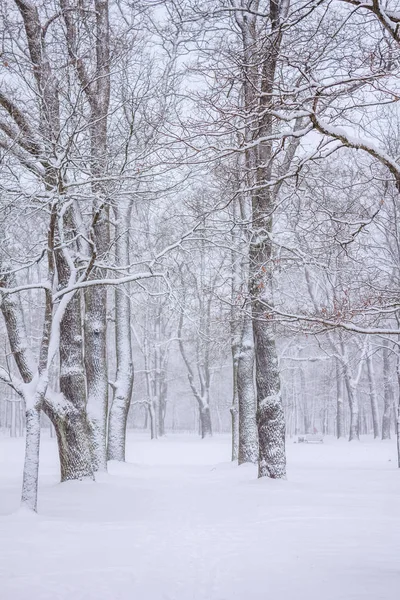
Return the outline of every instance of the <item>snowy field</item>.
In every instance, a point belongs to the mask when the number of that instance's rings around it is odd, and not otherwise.
[[[398,600],[400,594],[400,471],[396,469],[395,442],[363,441],[359,443],[329,440],[323,445],[298,445],[288,440],[288,482],[258,481],[254,467],[237,467],[229,463],[230,436],[219,436],[203,442],[194,436],[170,435],[167,439],[152,442],[139,433],[129,437],[128,452],[129,465],[110,464],[109,475],[100,476],[97,483],[57,483],[58,474],[55,441],[44,436],[42,447],[38,517],[17,513],[23,454],[23,440],[0,437],[0,600],[359,600]]]

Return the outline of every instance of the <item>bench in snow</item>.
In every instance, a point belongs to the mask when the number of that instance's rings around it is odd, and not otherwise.
[[[306,434],[298,437],[298,442],[301,443],[323,443],[323,436],[319,434]]]

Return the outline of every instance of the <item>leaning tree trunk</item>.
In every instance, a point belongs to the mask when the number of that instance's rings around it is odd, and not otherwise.
[[[130,299],[128,289],[121,287],[115,290],[115,318],[116,322],[115,329],[117,367],[116,380],[114,384],[114,394],[109,416],[107,456],[108,460],[125,461],[126,431],[127,421],[131,400],[133,384],[133,360],[132,356]],[[116,215],[116,265],[129,265],[129,251],[128,218],[130,213],[129,208],[122,210],[123,207],[117,207],[115,211]]]
[[[15,275],[8,264],[3,264],[0,255],[0,308],[4,318],[9,344],[20,375],[24,384],[32,384],[35,372],[35,363],[28,343],[22,309],[21,300],[19,294],[10,294],[3,296],[1,292],[2,287],[16,287]],[[41,397],[29,397],[25,394],[24,398],[26,422],[25,455],[21,500],[22,506],[34,511],[37,511],[38,478],[39,466]]]

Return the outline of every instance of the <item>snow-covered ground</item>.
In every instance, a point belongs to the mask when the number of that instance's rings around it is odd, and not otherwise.
[[[397,600],[400,596],[400,472],[396,467],[395,443],[368,440],[351,444],[328,439],[324,445],[298,445],[288,440],[288,481],[257,481],[254,467],[239,467],[229,464],[230,436],[219,436],[203,442],[194,436],[170,435],[167,439],[152,442],[142,435],[133,434],[129,436],[128,465],[110,464],[109,475],[102,475],[96,483],[57,483],[58,474],[55,441],[43,436],[38,517],[17,513],[24,441],[0,437],[0,600],[364,600]]]

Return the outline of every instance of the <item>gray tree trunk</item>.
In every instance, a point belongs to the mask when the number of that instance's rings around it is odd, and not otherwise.
[[[38,477],[39,465],[40,431],[40,409],[35,406],[26,410],[26,443],[21,500],[22,506],[37,512]]]
[[[380,436],[379,427],[379,413],[378,404],[375,387],[374,375],[371,351],[370,347],[367,357],[367,368],[369,387],[369,393],[370,399],[374,438],[376,439]]]
[[[248,463],[256,463],[258,458],[258,438],[256,416],[256,400],[254,382],[254,349],[252,320],[250,314],[245,314],[243,324],[241,343],[241,349],[238,362],[238,375],[237,379],[238,385],[239,413],[239,449],[238,460],[239,464]],[[249,312],[252,309],[248,307]]]
[[[209,403],[204,404],[199,406],[199,413],[200,421],[201,435],[202,439],[212,436],[212,428],[210,408]]]
[[[109,416],[107,456],[108,460],[125,461],[126,433],[126,428],[132,393],[134,375],[131,338],[131,310],[129,292],[128,288],[121,288],[115,289],[115,317],[116,323],[115,328],[116,348],[117,370],[112,403]],[[129,219],[130,211],[128,206],[126,211],[120,206],[115,209],[116,221],[116,233],[115,237],[116,253],[116,265],[129,265]]]
[[[336,437],[339,439],[345,436],[344,407],[343,381],[340,366],[338,359],[336,359],[336,388],[337,400],[336,423]]]
[[[77,30],[77,19],[82,18],[79,12],[74,10],[74,3],[69,0],[60,0],[66,31],[67,47],[71,61],[75,66],[81,87],[87,98],[90,108],[90,118],[89,123],[91,150],[91,166],[93,205],[92,210],[91,241],[92,261],[106,262],[109,249],[109,222],[108,189],[102,182],[107,171],[107,162],[108,138],[107,129],[110,94],[110,50],[109,11],[108,0],[94,0],[95,16],[95,29],[91,41],[96,51],[93,65],[88,65],[80,58],[79,37]],[[105,286],[95,286],[87,289],[84,294],[85,302],[84,338],[86,379],[87,385],[87,410],[91,443],[92,459],[94,471],[107,469],[107,455],[108,373],[106,347],[107,341],[107,290]],[[91,272],[91,276],[101,280],[106,275],[105,270],[95,267]]]
[[[348,374],[345,372],[345,382],[349,405],[350,411],[349,441],[359,440],[360,431],[359,414],[359,407],[358,400],[354,386]]]
[[[59,380],[59,388],[66,401],[62,411],[54,409],[45,402],[44,407],[54,426],[57,435],[61,475],[61,481],[88,478],[93,478],[92,458],[90,450],[89,433],[86,410],[86,384],[83,360],[81,302],[80,294],[76,293],[69,302],[64,312],[60,325],[60,344],[59,357],[60,361]],[[59,243],[63,250],[56,250],[55,256],[59,287],[66,288],[70,282],[72,257],[70,250],[75,234],[72,209],[68,209],[64,217],[63,230],[60,234]]]
[[[394,399],[393,388],[390,379],[390,361],[388,344],[387,340],[383,340],[383,390],[384,406],[382,418],[382,440],[390,439],[391,435],[391,418]]]

